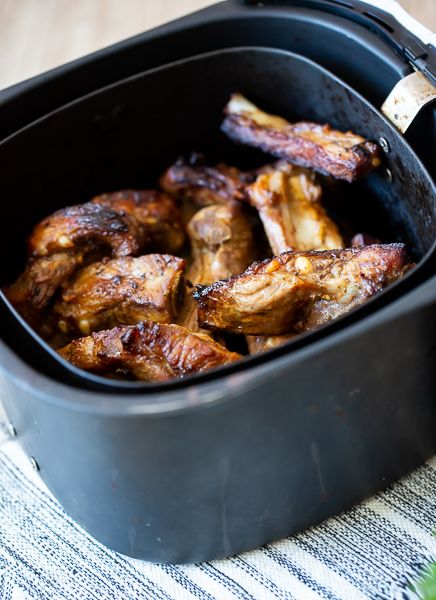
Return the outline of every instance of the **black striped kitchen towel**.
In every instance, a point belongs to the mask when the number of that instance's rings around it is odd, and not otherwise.
[[[122,557],[100,545],[68,517],[35,473],[16,442],[8,439],[6,431],[0,433],[0,519],[0,600],[137,600],[141,599],[160,600],[199,599],[212,600],[294,600],[336,599],[357,600],[387,598],[395,600],[436,599],[436,539],[433,534],[436,524],[436,457],[400,482],[353,509],[295,536],[242,555],[197,565],[156,565]]]

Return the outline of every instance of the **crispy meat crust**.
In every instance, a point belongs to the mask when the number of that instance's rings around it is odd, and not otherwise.
[[[305,169],[294,167],[288,173],[278,170],[271,173],[259,175],[256,180],[248,189],[248,193],[251,203],[258,211],[274,255],[291,250],[318,250],[342,248],[344,244],[341,236],[335,223],[329,218],[320,202],[322,191],[313,173]]]
[[[274,255],[278,255],[285,251],[294,250],[299,251],[344,248],[344,242],[335,223],[329,218],[321,204],[322,190],[313,171],[292,165],[280,160],[274,165],[266,166],[247,191],[252,205],[257,208]],[[253,354],[280,346],[296,335],[292,333],[279,336],[246,336],[249,352]]]
[[[119,370],[129,373],[139,380],[148,381],[163,381],[175,377],[181,377],[231,363],[242,358],[239,354],[230,352],[209,337],[198,333],[193,333],[181,326],[172,324],[160,324],[146,321],[133,326],[121,326],[95,333],[88,337],[79,338],[58,351],[61,356],[79,368],[103,374],[115,373]]]
[[[184,296],[185,286],[183,275],[184,260],[170,255],[151,254],[135,258],[127,257],[96,262],[78,271],[73,280],[64,285],[60,298],[55,304],[53,309],[58,318],[58,326],[63,333],[76,332],[85,335],[97,330],[124,324],[134,324],[144,320],[166,323],[173,321],[177,316]]]
[[[181,213],[174,199],[164,193],[154,190],[124,190],[98,196],[93,199],[92,203],[114,210],[123,215],[127,215],[134,219],[140,229],[141,239],[140,249],[149,248],[155,251],[174,253],[180,249],[183,245],[185,237],[181,221]]]
[[[39,330],[39,322],[38,315],[43,310],[58,288],[60,284],[69,278],[83,261],[83,255],[79,253],[58,252],[50,256],[37,258],[30,262],[23,273],[19,277],[14,284],[5,287],[3,291],[9,300],[23,317],[35,328]]]
[[[201,326],[210,329],[222,329],[236,333],[263,335],[278,335],[290,332],[296,325],[305,329],[315,327],[353,308],[402,275],[406,262],[406,252],[403,244],[388,244],[329,251],[289,252],[272,259],[253,264],[244,273],[205,287],[198,286],[194,294],[198,304],[198,318]]]
[[[71,206],[60,210],[41,221],[34,229],[28,241],[30,258],[46,256],[63,251],[81,250],[85,252],[99,245],[108,247],[115,256],[122,256],[137,253],[140,247],[140,231],[137,221],[127,214],[122,214],[108,207],[91,203],[86,203],[81,205]]]
[[[279,117],[265,113],[239,94],[233,94],[225,109],[226,116],[221,129],[235,141],[259,148],[266,152],[300,166],[312,168],[320,172],[351,182],[366,174],[374,168],[380,165],[379,150],[378,146],[362,137],[351,132],[341,132],[333,129],[328,125],[322,125],[311,122],[300,122],[292,124]]]
[[[184,234],[181,222],[181,215],[173,199],[165,194],[151,190],[141,191],[128,190],[99,196],[90,202],[61,209],[41,221],[34,229],[28,241],[29,260],[26,268],[15,283],[5,288],[7,297],[27,320],[33,324],[38,317],[38,313],[47,306],[60,284],[67,280],[82,263],[86,255],[92,254],[94,258],[100,258],[109,253],[116,257],[135,255],[144,249],[151,246],[156,249],[170,252],[180,249],[184,241]]]
[[[172,195],[193,201],[197,206],[205,206],[237,200],[242,201],[246,200],[246,186],[254,180],[254,174],[241,172],[236,168],[221,163],[213,167],[207,166],[197,155],[193,155],[188,162],[181,158],[173,165],[167,169],[160,179],[160,184],[163,190]]]

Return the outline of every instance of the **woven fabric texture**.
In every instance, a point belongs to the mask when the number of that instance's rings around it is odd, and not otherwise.
[[[69,518],[41,481],[17,443],[8,438],[8,429],[0,424],[0,600],[135,600],[139,599],[174,600],[185,599],[226,600],[272,599],[294,600],[336,599],[355,600],[387,598],[397,600],[411,600],[416,597],[410,589],[410,582],[416,580],[423,567],[436,558],[436,538],[432,535],[436,522],[436,457],[400,482],[353,509],[295,536],[236,557],[195,565],[156,565],[122,557],[100,545]]]

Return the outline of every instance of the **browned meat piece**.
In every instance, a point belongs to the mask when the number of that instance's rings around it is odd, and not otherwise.
[[[136,253],[140,250],[141,238],[141,231],[136,220],[127,214],[122,214],[110,208],[98,204],[86,203],[81,205],[71,206],[60,210],[42,220],[34,229],[28,241],[30,258],[52,255],[54,253],[67,251],[72,252],[78,250],[85,252],[100,246],[107,246],[115,256],[122,256]]]
[[[140,230],[134,218],[96,204],[87,203],[62,209],[44,219],[36,226],[28,240],[29,256],[28,265],[16,282],[5,289],[7,297],[27,320],[33,325],[39,312],[45,308],[61,283],[70,277],[83,260],[85,255],[91,253],[103,254],[109,250],[116,256],[122,256],[139,251]]]
[[[174,253],[181,248],[184,242],[184,233],[181,221],[181,213],[173,198],[161,192],[154,190],[126,190],[102,195],[93,198],[92,203],[111,209],[123,215],[127,215],[134,219],[140,229],[142,241],[139,249],[149,248],[155,251]]]
[[[312,168],[320,172],[351,182],[380,165],[379,150],[377,145],[351,132],[342,132],[332,129],[328,126],[310,122],[300,122],[292,124],[280,117],[263,112],[240,94],[233,94],[225,109],[226,117],[222,126],[223,131],[235,141],[256,147],[266,152],[300,166]]]
[[[165,194],[152,190],[140,191],[128,190],[110,194],[106,194],[96,197],[90,202],[62,209],[41,221],[35,228],[29,239],[29,253],[31,257],[46,256],[55,252],[95,249],[99,245],[108,246],[115,257],[136,254],[152,244],[158,250],[176,251],[181,247],[185,237],[180,222],[180,214],[174,200]]]
[[[364,233],[358,233],[353,236],[353,237],[351,241],[351,245],[354,247],[361,246],[365,246],[375,244],[379,244],[380,242],[378,239],[368,234]]]
[[[274,255],[291,250],[304,251],[342,248],[344,243],[336,225],[328,216],[320,203],[322,190],[313,171],[294,166],[279,160],[275,165],[266,166],[255,182],[247,190],[252,205],[257,208]],[[277,347],[286,342],[296,334],[286,334],[281,336],[247,336],[247,343],[251,354]]]
[[[50,256],[37,258],[30,262],[23,273],[19,277],[14,284],[5,287],[3,291],[9,300],[23,317],[37,329],[39,324],[37,317],[39,312],[43,310],[62,282],[68,279],[82,262],[83,257],[80,253],[72,254],[61,252]]]
[[[29,262],[27,268],[15,283],[6,288],[5,292],[10,300],[16,307],[30,322],[34,322],[39,312],[47,306],[58,286],[70,276],[82,262],[85,256],[91,254],[96,260],[109,253],[117,257],[137,254],[150,245],[157,249],[172,251],[180,248],[184,240],[184,235],[180,220],[180,213],[173,199],[166,195],[155,191],[135,191],[129,190],[100,196],[87,203],[69,207],[60,210],[42,220],[34,229],[28,241],[29,251]]]
[[[241,274],[205,287],[198,287],[194,295],[198,303],[198,315],[200,326],[210,329],[218,328],[237,333],[261,335],[278,335],[289,332],[298,324],[303,324],[302,328],[312,327],[311,313],[315,305],[315,315],[312,320],[320,321],[316,314],[321,314],[324,323],[327,318],[334,318],[356,306],[402,275],[406,262],[406,252],[403,244],[388,244],[338,250],[302,252],[289,252],[269,260],[254,264]],[[322,307],[316,305],[317,301],[323,301]]]
[[[127,257],[96,262],[78,271],[73,280],[65,284],[60,299],[54,304],[54,311],[58,318],[58,326],[63,333],[77,332],[87,336],[93,331],[123,324],[135,324],[145,319],[162,323],[172,322],[177,315],[184,297],[185,285],[183,276],[184,260],[170,255],[151,254],[135,258]]]
[[[322,191],[313,173],[305,169],[293,167],[289,174],[279,170],[266,174],[261,174],[248,189],[251,204],[257,208],[274,255],[291,250],[317,250],[343,248],[344,244],[341,236],[335,223],[329,218],[320,202]]]
[[[192,254],[193,259],[186,276],[191,283],[206,285],[242,272],[255,259],[255,248],[251,226],[244,209],[234,202],[226,204],[216,205],[203,208],[194,215],[188,226],[188,234],[191,240]],[[198,331],[197,312],[197,307],[191,292],[186,297],[185,306],[179,322],[194,331]]]
[[[198,155],[193,155],[189,161],[180,159],[165,172],[159,181],[163,190],[173,195],[193,201],[196,205],[205,206],[236,200],[246,200],[246,186],[254,180],[254,174],[241,172],[236,168],[221,164],[212,167],[205,165],[203,161],[198,159]]]
[[[198,333],[193,333],[181,326],[172,324],[160,324],[146,321],[133,326],[121,326],[95,333],[88,337],[80,338],[59,350],[61,356],[80,368],[98,373],[109,374],[121,370],[132,375],[137,379],[147,381],[163,381],[175,377],[180,377],[228,364],[242,358],[239,354],[230,352],[209,337]]]

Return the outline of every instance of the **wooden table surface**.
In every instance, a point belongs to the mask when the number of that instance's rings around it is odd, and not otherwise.
[[[0,0],[0,89],[53,67],[193,11],[214,3],[209,0]],[[436,0],[400,0],[400,4],[430,29],[436,29]]]

